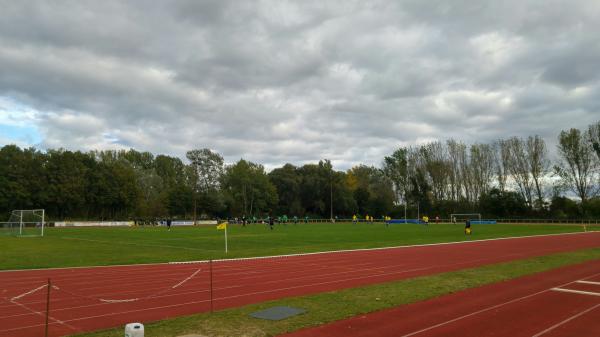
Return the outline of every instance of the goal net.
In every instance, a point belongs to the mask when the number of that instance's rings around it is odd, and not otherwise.
[[[470,220],[481,221],[481,214],[479,213],[467,213],[463,214],[451,214],[451,215],[450,219],[452,223],[459,223],[467,221],[465,220]]]
[[[16,236],[44,236],[45,218],[45,213],[44,209],[36,209],[34,210],[13,210],[8,221],[0,223],[0,234]]]

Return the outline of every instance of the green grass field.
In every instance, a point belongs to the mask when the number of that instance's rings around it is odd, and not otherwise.
[[[535,235],[583,231],[583,226],[531,225],[473,225],[473,235],[465,236],[461,224],[432,224],[428,226],[409,224],[399,224],[386,227],[382,224],[320,223],[321,224],[276,225],[272,232],[266,225],[230,225],[228,229],[229,243],[229,254],[224,253],[224,233],[212,227],[175,227],[169,232],[163,227],[111,228],[48,228],[44,238],[14,237],[0,237],[0,270],[145,263],[261,256],[347,249],[367,248],[484,239],[502,237]]]

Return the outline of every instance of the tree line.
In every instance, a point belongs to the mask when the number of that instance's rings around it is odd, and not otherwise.
[[[188,219],[239,216],[264,216],[269,213],[324,218],[360,215],[404,217],[405,208],[408,217],[415,217],[417,213],[445,217],[452,213],[478,212],[487,217],[543,217],[566,218],[600,217],[600,121],[583,130],[575,129],[564,130],[558,135],[557,158],[551,159],[544,139],[538,136],[508,138],[489,143],[466,144],[453,139],[398,149],[382,159],[381,167],[358,165],[346,171],[334,170],[329,160],[298,166],[287,164],[267,172],[263,165],[242,159],[227,166],[220,154],[207,148],[186,152],[186,162],[176,157],[129,150],[82,151],[22,149],[12,144],[0,148],[0,211],[7,216],[11,209],[45,208],[50,219],[91,219],[100,220],[174,218]]]

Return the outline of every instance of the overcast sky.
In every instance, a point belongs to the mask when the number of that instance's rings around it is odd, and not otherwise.
[[[459,1],[323,1],[81,1],[52,1],[0,0],[0,144],[34,145],[40,148],[94,149],[129,148],[184,157],[187,150],[208,147],[223,154],[229,163],[242,157],[272,167],[286,163],[302,164],[328,157],[339,170],[360,163],[377,165],[397,147],[453,137],[469,143],[490,141],[502,137],[540,134],[554,147],[559,130],[573,127],[582,128],[600,119],[600,1]]]

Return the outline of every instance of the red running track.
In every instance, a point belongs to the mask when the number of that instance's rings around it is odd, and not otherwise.
[[[542,273],[472,289],[433,299],[335,322],[324,326],[306,329],[285,335],[285,337],[331,337],[335,336],[372,337],[410,337],[454,336],[467,337],[501,336],[520,337],[600,337],[600,259],[586,263],[557,269]]]
[[[51,279],[54,286],[51,290],[49,335],[53,337],[118,326],[135,321],[146,322],[211,310],[209,263],[165,264],[0,272],[0,337],[35,337],[43,335],[47,278]],[[449,271],[524,258],[600,246],[600,231],[576,234],[558,235],[381,249],[316,254],[260,259],[222,261],[213,263],[213,303],[216,310],[292,296],[304,295]]]

